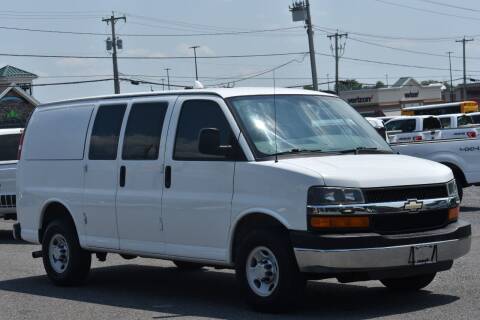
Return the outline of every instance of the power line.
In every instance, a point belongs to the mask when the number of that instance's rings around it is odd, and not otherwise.
[[[443,58],[447,57],[447,55],[441,54],[437,54],[432,52],[420,51],[402,48],[394,47],[377,43],[374,43],[356,38],[355,37],[351,37],[348,39],[358,42],[370,45],[379,47],[386,48],[393,50],[410,53],[415,54],[431,56],[439,57]],[[460,56],[451,55],[452,58],[462,59],[462,57]],[[480,58],[480,57],[471,57],[468,59],[475,59],[479,60]]]
[[[172,34],[164,33],[161,34],[143,33],[134,34],[130,33],[119,33],[120,36],[127,37],[185,37],[208,36],[215,36],[238,35],[245,35],[259,33],[263,33],[274,32],[297,29],[297,30],[302,27],[284,27],[282,28],[260,29],[252,30],[238,31],[224,32],[202,33],[170,33]],[[76,31],[62,30],[48,29],[26,28],[20,27],[0,26],[0,29],[8,30],[21,31],[34,32],[45,33],[58,34],[79,35],[100,36],[104,36],[109,35],[108,33],[88,32]]]
[[[267,57],[298,55],[306,54],[309,52],[284,52],[282,53],[272,53],[254,54],[232,55],[201,56],[197,56],[197,59],[227,59],[244,58]],[[56,58],[79,59],[112,59],[108,56],[91,56],[69,55],[26,54],[4,53],[0,52],[0,56],[35,58]],[[343,57],[343,59],[347,60],[386,65],[422,69],[430,70],[447,71],[450,69],[437,67],[414,65],[397,63],[382,61],[365,59],[350,57]],[[117,59],[136,60],[164,60],[187,59],[191,59],[191,56],[121,56]],[[331,54],[325,53],[317,52],[318,55],[331,57]],[[453,71],[461,71],[463,70],[453,69]],[[480,72],[480,71],[471,71],[474,72]]]
[[[56,58],[79,59],[112,59],[108,56],[95,56],[89,55],[85,56],[75,55],[63,55],[41,54],[26,54],[4,53],[0,53],[0,56],[17,57],[40,58]],[[268,57],[282,56],[297,55],[303,54],[306,52],[285,52],[283,53],[274,53],[254,54],[232,55],[199,56],[197,56],[197,59],[217,59],[240,58]],[[191,59],[191,56],[121,56],[117,59],[144,60],[161,60],[184,59]]]
[[[81,84],[88,83],[93,83],[100,82],[111,81],[114,79],[112,78],[104,78],[106,79],[101,79],[85,80],[77,81],[61,82],[45,83],[29,84],[29,86],[38,87],[48,86],[65,85]],[[15,87],[20,87],[23,85],[12,85]]]
[[[480,9],[476,9],[459,6],[445,3],[437,1],[429,0],[416,0],[419,1],[437,5],[461,10],[477,12],[480,12]]]
[[[288,61],[270,69],[266,70],[247,76],[235,80],[219,83],[213,85],[211,86],[216,86],[233,85],[238,82],[244,81],[250,79],[269,73],[275,71],[288,65],[294,62],[301,63],[303,62],[305,58],[309,53],[305,52],[302,57],[301,60],[299,60],[295,58]]]
[[[374,0],[376,1],[385,4],[399,7],[406,8],[413,10],[430,13],[445,16],[454,17],[463,19],[467,19],[471,20],[480,21],[480,18],[471,17],[467,16],[463,16],[459,15],[446,13],[432,10],[415,7],[403,4],[396,3],[384,0]]]
[[[365,59],[349,57],[344,57],[341,59],[353,61],[370,63],[377,64],[394,66],[421,69],[432,70],[445,71],[449,71],[449,69],[447,68],[434,67],[426,66],[414,65],[404,64],[389,62],[374,60]],[[319,55],[331,57],[331,54],[323,53],[316,53]],[[458,71],[456,72],[462,71],[457,69],[452,69],[452,71]]]
[[[346,32],[352,34],[364,37],[383,39],[390,40],[402,40],[415,41],[419,41],[423,42],[428,41],[434,42],[438,41],[450,41],[454,40],[458,38],[458,36],[440,37],[416,37],[396,36],[377,34],[368,33],[364,33],[353,31],[351,31],[339,28],[321,27],[315,27],[315,29],[327,33],[338,31]],[[479,37],[479,34],[475,34],[473,35],[469,35],[469,37]]]

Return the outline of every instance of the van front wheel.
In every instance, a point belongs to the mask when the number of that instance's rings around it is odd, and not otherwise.
[[[421,275],[404,278],[386,279],[380,280],[383,285],[392,290],[397,291],[417,291],[422,289],[429,285],[434,279],[437,273],[431,273],[429,274]]]
[[[43,261],[44,267],[49,278],[55,285],[64,286],[78,285],[86,279],[90,270],[91,262],[91,254],[81,248],[76,233],[75,229],[71,222],[64,220],[55,220],[47,226],[42,242]]]
[[[298,304],[303,296],[306,282],[304,278],[299,271],[293,251],[287,237],[281,232],[276,232],[269,230],[255,230],[246,236],[239,245],[235,261],[236,276],[239,281],[248,302],[255,310],[266,312],[278,312],[287,311]]]

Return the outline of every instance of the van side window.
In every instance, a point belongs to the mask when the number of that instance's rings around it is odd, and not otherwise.
[[[441,122],[442,126],[442,128],[450,128],[451,126],[451,119],[448,117],[444,117],[446,118],[439,118]]]
[[[168,102],[149,102],[145,103],[136,103],[132,105],[127,124],[125,134],[122,155],[122,159],[127,160],[153,160],[158,159],[160,139],[165,116],[168,106]]]
[[[232,144],[233,136],[230,126],[226,119],[224,114],[220,107],[216,102],[209,100],[188,100],[183,103],[178,122],[173,160],[188,160],[192,161],[199,160],[226,160],[228,156],[222,155],[208,155],[199,152],[199,135],[201,130],[205,128],[217,128],[220,132],[220,144],[225,145]]]
[[[402,120],[392,121],[385,125],[387,131],[396,131],[407,132],[411,132],[415,131],[416,121],[413,119],[409,119],[405,120]]]
[[[89,156],[89,160],[115,160],[117,156],[117,151],[120,131],[126,107],[125,103],[119,105],[104,105],[99,107],[96,116],[92,131],[90,143]]]
[[[432,117],[428,117],[428,118],[423,119],[423,131],[440,129],[442,128],[442,125],[439,119],[437,118]]]

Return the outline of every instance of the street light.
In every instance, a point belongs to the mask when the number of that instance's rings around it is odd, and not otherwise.
[[[201,46],[195,45],[197,46],[191,46],[190,49],[193,49],[194,53],[195,70],[195,76],[196,80],[198,80],[198,76],[197,61],[196,49],[200,47]]]

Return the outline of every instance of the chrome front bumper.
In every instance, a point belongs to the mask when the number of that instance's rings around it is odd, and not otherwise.
[[[432,260],[422,264],[430,264],[452,261],[468,253],[471,247],[470,224],[463,222],[458,222],[457,227],[449,226],[442,234],[441,230],[436,230],[426,234],[426,236],[420,236],[417,234],[403,235],[402,241],[407,242],[400,245],[384,245],[399,239],[385,239],[385,237],[378,235],[373,241],[372,245],[368,247],[330,248],[326,249],[318,248],[304,248],[297,246],[294,247],[294,251],[299,268],[303,272],[319,273],[322,272],[335,272],[385,269],[388,268],[400,268],[417,266],[421,264],[412,260],[412,248],[416,248],[428,246],[435,248],[434,252],[435,256]],[[452,235],[460,230],[466,231],[462,237],[452,238]],[[378,246],[374,245],[377,242],[383,241],[383,246]],[[355,243],[355,238],[350,238],[349,241]]]

